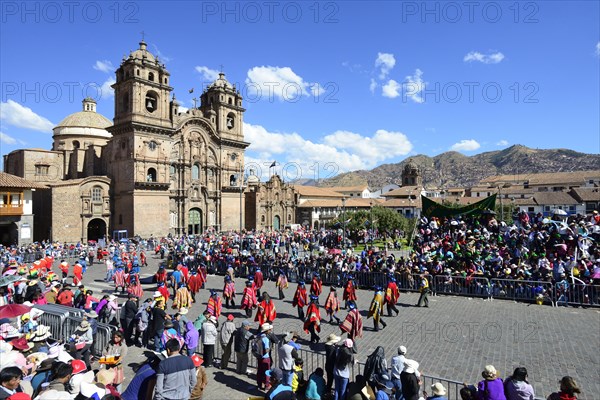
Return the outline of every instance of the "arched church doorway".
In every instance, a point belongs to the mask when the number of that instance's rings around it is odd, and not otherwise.
[[[91,240],[98,241],[98,239],[104,238],[106,234],[107,228],[106,223],[103,219],[96,218],[89,221],[87,228],[87,240]]]
[[[273,225],[273,229],[275,230],[279,230],[280,228],[280,217],[277,215],[274,216]]]
[[[193,208],[189,210],[188,223],[188,235],[194,235],[201,234],[203,230],[202,227],[202,210],[197,208]]]

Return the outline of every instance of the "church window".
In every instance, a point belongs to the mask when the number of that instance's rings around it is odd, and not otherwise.
[[[102,188],[98,186],[96,186],[92,188],[92,202],[101,202],[102,200]]]
[[[170,175],[174,175],[176,172],[176,168],[174,164],[171,164],[170,167]]]
[[[263,214],[261,217],[261,223],[264,223],[265,221],[265,217]]]
[[[226,123],[227,121],[227,128],[229,129],[233,129],[235,125],[235,116],[233,113],[229,113],[227,116]]]
[[[164,84],[165,84],[169,83],[167,82],[167,78],[164,78]]]
[[[80,144],[79,141],[75,140],[72,142],[73,146],[74,149],[78,149],[80,148]]]
[[[151,151],[155,151],[156,150],[158,146],[157,142],[153,141],[150,141],[148,144],[148,146]]]
[[[138,70],[140,69],[136,70],[137,74],[137,76],[140,76],[140,71]]]
[[[194,199],[198,199],[199,197],[199,191],[197,188],[193,190],[193,197]]]
[[[155,182],[158,180],[156,179],[157,175],[156,170],[153,168],[149,168],[147,172],[147,182]]]
[[[151,113],[155,111],[157,109],[158,101],[158,97],[156,93],[152,91],[150,91],[146,93],[146,97],[145,102],[146,110]]]
[[[148,75],[148,80],[150,81],[154,81],[154,73],[150,72]]]
[[[230,97],[228,100],[228,104],[232,105],[232,100]]]
[[[236,174],[232,174],[231,176],[230,174],[230,186],[236,186],[237,182],[237,176]]]
[[[199,179],[199,172],[200,168],[199,167],[199,163],[198,165],[197,163],[192,166],[192,179],[195,180]]]
[[[291,219],[291,214],[288,214],[288,222],[291,222],[292,218]]]

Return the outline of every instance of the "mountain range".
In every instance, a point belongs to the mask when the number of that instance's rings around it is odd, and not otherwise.
[[[430,157],[422,154],[409,157],[401,162],[392,164],[383,164],[371,170],[360,170],[339,174],[333,177],[319,181],[311,180],[305,180],[294,182],[296,184],[330,187],[337,186],[354,186],[368,184],[372,191],[390,183],[401,184],[401,172],[405,164],[411,161],[419,167],[426,187],[465,187],[474,186],[483,179],[490,176],[504,174],[513,174],[518,175],[534,173],[569,172],[573,171],[600,170],[600,155],[582,153],[567,149],[534,149],[521,145],[514,145],[503,150],[486,152],[471,156],[467,156],[455,151],[444,152],[434,157]]]

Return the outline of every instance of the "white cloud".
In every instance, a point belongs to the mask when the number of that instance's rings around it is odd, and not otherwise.
[[[0,103],[0,120],[6,123],[6,124],[21,128],[50,133],[55,125],[47,119],[35,113],[29,108],[9,99],[7,102]]]
[[[376,80],[371,78],[371,83],[370,81],[369,89],[372,94],[374,94],[376,87],[377,89],[378,83],[375,81]]]
[[[163,63],[168,63],[170,60],[171,62],[171,57],[168,56],[162,53],[155,44],[152,44],[153,48],[154,48],[154,52],[159,60],[160,61]]]
[[[478,149],[481,147],[479,143],[475,140],[471,139],[467,140],[461,140],[460,142],[453,144],[450,148],[451,151],[473,151]]]
[[[2,132],[0,132],[0,143],[3,143],[9,145],[16,144],[17,140],[14,138]]]
[[[498,52],[486,54],[474,51],[472,51],[465,55],[462,61],[467,62],[472,62],[477,61],[486,64],[496,64],[501,62],[505,57],[502,52]]]
[[[109,60],[101,60],[103,61],[98,60],[93,66],[93,69],[106,73],[113,73],[116,69]]]
[[[303,96],[321,94],[324,90],[319,83],[308,82],[298,75],[289,67],[258,66],[248,70],[246,82],[248,92],[254,96],[258,96],[262,99],[272,100],[274,98],[281,100],[294,102]]]
[[[375,62],[375,66],[380,69],[379,79],[384,80],[389,73],[394,67],[396,62],[394,55],[390,53],[379,53]]]
[[[110,99],[115,96],[114,95],[114,90],[111,86],[116,82],[115,78],[111,76],[103,83],[99,89],[99,94],[101,99]]]
[[[498,146],[506,146],[510,143],[506,140],[501,140],[495,144]]]
[[[382,95],[385,97],[391,98],[395,98],[399,96],[400,94],[399,90],[401,89],[401,85],[397,82],[392,79],[382,86]]]
[[[423,73],[420,69],[416,69],[414,75],[410,76],[410,75],[405,78],[407,80],[403,84],[403,89],[406,97],[419,104],[425,102],[421,95],[427,83],[422,79]]]
[[[212,83],[213,82],[219,77],[219,71],[211,69],[205,66],[196,66],[195,68],[196,72],[200,73],[202,76],[203,81]]]
[[[596,45],[596,47],[595,52],[598,57],[600,57],[600,40]]]
[[[332,169],[341,172],[375,167],[381,161],[410,153],[413,147],[404,133],[378,130],[371,136],[364,136],[356,133],[345,131],[337,131],[324,137],[320,144],[304,138],[299,133],[286,133],[270,132],[262,126],[245,123],[244,128],[245,140],[251,143],[248,149],[250,154],[246,159],[247,165],[249,157],[260,165],[261,171],[257,175],[264,175],[264,170],[275,159],[285,164],[295,163],[292,169],[301,168],[303,178],[314,178],[316,162],[322,167],[327,163],[331,163]],[[265,167],[262,163],[269,163]]]

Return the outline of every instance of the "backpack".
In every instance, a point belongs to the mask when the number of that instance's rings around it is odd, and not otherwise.
[[[251,350],[253,355],[258,358],[262,358],[264,354],[264,344],[262,340],[262,336],[258,336],[253,339],[251,343]]]

